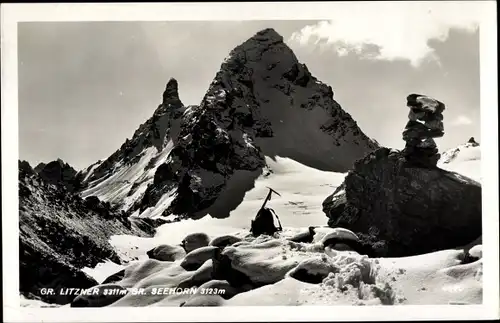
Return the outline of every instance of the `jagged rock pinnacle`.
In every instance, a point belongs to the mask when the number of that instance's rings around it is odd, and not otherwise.
[[[23,160],[19,160],[18,162],[19,168],[19,172],[20,178],[26,175],[30,175],[35,174],[35,172],[31,166],[28,161]]]
[[[468,141],[467,143],[475,145],[479,145],[479,144],[475,139],[474,137],[471,137]]]
[[[34,169],[35,172],[38,173],[46,166],[46,164],[42,162],[40,162]]]
[[[61,167],[64,167],[66,163],[60,158],[56,158],[58,159],[54,162],[58,163]]]
[[[106,180],[111,172],[117,178],[121,175],[117,169],[125,169],[137,164],[141,159],[151,158],[147,166],[148,175],[155,173],[146,189],[142,179],[123,189],[120,194],[108,194],[108,188],[89,187],[85,192],[94,195],[112,195],[110,203],[123,203],[124,198],[138,192],[132,205],[126,205],[128,212],[147,212],[153,208],[157,213],[196,218],[208,215],[222,218],[227,217],[244,197],[247,189],[258,177],[266,163],[266,156],[277,156],[289,158],[311,167],[323,170],[345,172],[352,166],[353,162],[378,146],[363,133],[352,118],[333,98],[332,88],[316,79],[283,41],[283,37],[270,27],[258,32],[233,49],[224,60],[199,105],[185,108],[179,99],[177,80],[170,79],[163,94],[163,101],[149,120],[137,130],[132,139],[124,144],[122,148],[95,169],[86,183],[98,183],[96,179]],[[157,204],[163,196],[170,192],[177,192],[169,204]],[[158,153],[156,158],[142,153],[149,146],[156,146]],[[238,189],[231,189],[231,196],[221,193],[234,181],[238,181]],[[315,142],[315,150],[311,151],[311,142]],[[163,151],[168,146],[171,151]]]
[[[178,91],[178,83],[176,79],[174,78],[170,78],[170,79],[166,85],[165,92],[164,90],[163,97],[163,103],[169,103],[173,101],[180,101]]]

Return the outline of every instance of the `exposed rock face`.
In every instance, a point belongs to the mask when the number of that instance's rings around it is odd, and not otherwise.
[[[410,108],[409,121],[403,134],[403,138],[407,143],[405,149],[401,152],[382,147],[356,162],[341,186],[323,202],[323,210],[329,218],[328,224],[333,227],[344,227],[357,232],[360,237],[360,248],[373,256],[403,256],[421,254],[465,245],[481,236],[481,185],[473,179],[436,167],[440,156],[432,138],[443,136],[444,132],[442,112],[446,109],[443,103],[431,98],[417,94],[412,94],[407,97],[407,104]],[[455,159],[460,149],[445,153],[446,160],[441,165]],[[466,146],[475,145],[473,137]]]
[[[65,304],[71,302],[75,295],[61,295],[60,290],[64,288],[80,288],[84,289],[89,288],[98,284],[94,279],[90,277],[75,266],[65,260],[60,258],[51,248],[44,244],[36,245],[35,241],[31,241],[25,236],[21,236],[19,248],[20,252],[19,274],[20,276],[20,291],[26,298],[39,298],[48,303]],[[39,292],[41,288],[53,288],[55,292],[54,295],[43,295]]]
[[[323,209],[329,218],[328,224],[333,227],[344,227],[356,232],[365,243],[371,247],[375,256],[404,256],[413,255],[451,248],[467,244],[481,235],[481,184],[471,179],[439,168],[417,167],[407,161],[403,153],[385,148],[381,148],[355,163],[353,170],[347,175],[343,184],[323,202]]]
[[[426,96],[418,94],[410,94],[407,98],[407,105],[410,109],[409,120],[403,133],[403,138],[406,142],[406,146],[402,153],[406,156],[407,160],[417,165],[429,166],[431,167],[436,165],[440,157],[436,144],[433,138],[442,137],[444,134],[443,117],[442,113],[445,109],[445,105],[441,102]]]
[[[153,146],[157,148],[158,151],[164,148],[167,140],[172,137],[175,138],[175,129],[172,129],[174,121],[180,117],[184,111],[184,107],[179,98],[178,91],[178,83],[175,79],[171,78],[166,85],[163,95],[162,102],[154,112],[153,116],[149,119],[136,130],[131,140],[127,140],[117,151],[106,160],[94,171],[89,180],[97,178],[103,173],[108,171],[111,165],[121,160],[124,163],[133,162],[143,150],[145,148]]]
[[[154,178],[141,198],[131,209],[143,214],[151,212],[147,209],[161,207],[161,215],[175,214],[185,217],[199,218],[209,213],[215,217],[226,217],[241,201],[265,166],[265,156],[277,156],[288,157],[312,167],[333,171],[347,171],[353,162],[379,146],[363,134],[349,114],[345,112],[333,98],[332,88],[322,83],[312,76],[305,65],[300,64],[290,48],[283,42],[283,38],[272,29],[265,29],[234,49],[224,62],[199,106],[188,108],[181,119],[179,135],[166,161],[156,169]],[[161,202],[168,199],[168,203]]]
[[[64,176],[66,167],[54,166],[55,172],[44,171],[50,164],[41,171],[47,174],[43,177],[36,173],[27,162],[19,162],[19,191],[20,257],[20,291],[28,298],[32,296],[39,297],[45,302],[62,304],[69,303],[76,295],[59,295],[58,288],[86,288],[96,285],[96,281],[79,270],[84,267],[93,267],[107,258],[120,264],[120,259],[108,242],[110,236],[116,234],[132,234],[142,236],[148,236],[145,232],[99,201],[91,200],[84,201],[78,196],[68,191]],[[55,295],[40,295],[40,290],[43,286],[56,289]],[[44,178],[48,178],[50,182],[46,182]]]
[[[470,144],[475,147],[475,146],[479,146],[479,143],[473,138],[475,137],[471,137],[468,141],[467,143]]]
[[[75,175],[77,175],[77,171],[71,166],[60,159],[55,160],[47,164],[40,163],[35,170],[42,179],[47,183],[56,185],[60,185],[64,186],[67,190],[72,192],[80,189],[80,185],[79,178]]]
[[[479,182],[482,182],[481,162],[481,149],[480,144],[476,142],[473,142],[469,141],[456,147],[443,152],[437,166],[448,171],[456,172],[462,175],[473,179]]]
[[[35,172],[39,173],[46,165],[46,164],[42,162],[40,163],[34,168]]]
[[[29,162],[23,160],[18,162],[19,168],[19,178],[23,178],[26,176],[30,176],[36,174],[36,172],[31,166],[29,163]]]
[[[81,193],[82,197],[96,196],[104,202],[109,202],[119,206],[125,211],[134,210],[141,207],[140,201],[149,184],[153,182],[156,169],[166,161],[171,149],[177,140],[180,129],[181,117],[186,109],[179,98],[177,81],[171,77],[167,84],[162,98],[162,102],[155,111],[152,117],[137,129],[131,139],[127,139],[121,147],[107,159],[90,166],[80,174],[83,179],[84,188]],[[152,187],[146,194],[145,200],[149,202],[144,204],[155,205],[161,196]],[[146,205],[141,209],[142,211],[148,206]]]

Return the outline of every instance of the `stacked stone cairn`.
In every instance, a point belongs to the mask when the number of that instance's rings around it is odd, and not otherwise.
[[[417,94],[410,94],[407,98],[407,106],[411,109],[408,116],[409,120],[403,133],[403,140],[407,141],[403,153],[407,161],[418,166],[429,167],[436,167],[438,161],[440,157],[436,144],[433,138],[438,138],[444,136],[443,115],[442,113],[445,109],[445,105],[441,102],[428,96]]]

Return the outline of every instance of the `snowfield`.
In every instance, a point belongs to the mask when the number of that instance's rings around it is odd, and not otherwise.
[[[323,247],[318,241],[332,229],[325,226],[327,219],[321,209],[322,202],[343,180],[345,174],[322,171],[307,167],[291,159],[276,157],[276,159],[266,158],[268,167],[256,181],[254,188],[246,193],[244,200],[227,218],[219,219],[207,216],[199,220],[185,220],[160,226],[155,237],[149,238],[121,235],[113,236],[109,241],[126,264],[118,265],[111,262],[102,263],[95,268],[86,268],[85,272],[100,282],[112,274],[125,269],[124,280],[113,283],[126,287],[139,287],[148,290],[161,286],[170,287],[203,277],[212,266],[212,260],[208,260],[198,269],[189,272],[180,266],[182,259],[172,263],[148,259],[146,252],[161,244],[178,245],[188,235],[197,232],[207,233],[211,239],[224,235],[233,235],[243,241],[224,249],[231,257],[233,265],[253,279],[270,279],[265,286],[238,293],[234,296],[225,298],[220,295],[165,295],[147,296],[127,295],[110,306],[178,306],[182,303],[186,306],[205,306],[211,304],[228,306],[255,305],[383,305],[398,304],[425,305],[482,304],[482,259],[466,264],[461,264],[464,254],[464,250],[446,250],[412,257],[371,259],[351,251],[339,251]],[[250,224],[268,192],[268,186],[279,192],[281,196],[274,195],[267,206],[273,208],[279,216],[284,231],[272,237],[262,236],[255,238],[249,235]],[[479,148],[465,145],[458,153],[447,152],[443,155],[440,166],[480,181],[479,161],[480,157]],[[298,233],[306,231],[309,226],[320,226],[312,243],[295,243],[287,239]],[[322,278],[320,282],[311,283],[294,278],[300,271]],[[481,259],[480,238],[474,250],[474,255]],[[230,290],[226,283],[213,280],[205,284],[220,284]]]
[[[108,177],[102,177],[89,183],[89,188],[80,193],[82,198],[93,196],[98,197],[101,201],[119,204],[123,210],[127,210],[142,197],[148,186],[153,180],[156,170],[159,166],[167,161],[169,154],[174,146],[172,140],[169,140],[164,149],[160,151],[155,147],[149,147],[142,151],[140,160],[136,163],[130,164],[124,164],[122,160],[114,165],[112,175]],[[158,208],[151,216],[151,210],[146,210],[140,217],[154,216],[162,213],[164,209],[161,209],[161,203],[159,203]],[[96,165],[86,175],[85,179],[89,178]]]
[[[453,171],[473,179],[481,183],[482,176],[481,173],[481,147],[467,142],[466,144],[460,145],[457,148],[451,149],[443,153],[437,166],[446,170]]]

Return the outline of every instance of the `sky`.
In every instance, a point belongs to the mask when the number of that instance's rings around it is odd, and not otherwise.
[[[473,136],[480,142],[479,59],[479,30],[466,11],[434,10],[411,10],[390,14],[391,19],[382,19],[371,11],[349,15],[341,11],[333,14],[331,20],[317,21],[296,20],[290,21],[90,22],[24,22],[18,24],[19,100],[19,158],[33,165],[61,158],[77,169],[82,169],[99,160],[106,159],[149,118],[160,103],[166,82],[172,77],[178,80],[180,97],[185,105],[198,104],[229,51],[262,29],[270,27],[280,33],[301,62],[306,64],[313,75],[334,89],[334,98],[357,122],[363,132],[383,145],[399,149],[405,147],[401,134],[407,121],[406,95],[419,92],[433,97],[447,104],[444,116],[445,136],[435,141],[441,151],[457,146]]]

